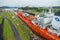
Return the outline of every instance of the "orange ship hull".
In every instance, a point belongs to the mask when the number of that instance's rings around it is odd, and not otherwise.
[[[43,37],[48,40],[60,40],[60,38],[53,34],[50,34],[47,29],[42,29],[36,25],[32,24],[31,21],[32,19],[31,18],[22,16],[23,12],[17,12],[17,16],[30,28],[33,32],[42,37]]]

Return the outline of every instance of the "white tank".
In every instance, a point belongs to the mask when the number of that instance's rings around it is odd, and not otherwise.
[[[55,34],[58,36],[60,36],[60,11],[59,11],[55,13],[53,18],[51,22],[51,25],[53,25],[47,28],[50,33]]]
[[[60,29],[60,16],[54,16],[52,22],[52,27],[58,30]]]

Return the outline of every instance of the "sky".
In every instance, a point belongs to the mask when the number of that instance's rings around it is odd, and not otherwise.
[[[49,7],[56,6],[60,6],[60,0],[0,0],[0,8],[1,6],[5,6],[16,7],[14,6],[19,7],[23,7],[27,6],[32,7],[46,7],[51,6]]]

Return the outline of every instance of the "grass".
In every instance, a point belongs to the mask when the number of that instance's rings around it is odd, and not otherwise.
[[[35,14],[39,14],[40,12],[35,11],[37,10],[33,10],[31,11]]]
[[[2,21],[3,12],[0,12],[0,25]]]
[[[24,22],[17,17],[17,19],[21,26],[25,26],[23,28],[27,30],[28,33],[33,32],[28,28]],[[33,34],[34,33],[32,33],[32,34]]]
[[[28,38],[30,35],[27,34],[30,33],[28,34],[32,33],[33,34],[31,30],[27,27],[25,23],[23,22],[17,17],[17,21],[20,25],[18,26],[22,26],[20,28],[24,31]]]
[[[14,36],[11,28],[7,20],[5,18],[4,22],[3,34],[3,40],[14,40]],[[2,20],[3,15],[5,17],[5,12],[0,12],[0,22],[1,24]]]
[[[2,21],[2,17],[0,15],[0,25]]]
[[[0,12],[0,24],[2,20],[2,16],[5,15],[5,17],[9,18],[15,26],[15,27],[17,30],[22,39],[23,40],[30,40],[30,38],[28,34],[29,33],[32,31],[21,21],[18,17],[12,18],[13,15],[14,17],[14,13],[10,12]],[[14,35],[12,30],[10,26],[8,21],[5,19],[4,22],[4,27],[3,34],[4,40],[14,40]],[[16,24],[19,23],[19,25]],[[27,32],[24,31],[26,30]],[[23,30],[24,28],[25,30]],[[17,18],[17,19],[16,20],[16,18]],[[33,34],[33,33],[32,32],[32,34]]]
[[[35,14],[38,14],[41,13],[35,10],[30,10],[31,12]]]
[[[4,25],[4,29],[3,34],[4,40],[14,40],[14,35],[12,30],[7,20],[5,19]]]
[[[16,21],[16,17],[14,18],[11,17],[15,14],[11,13],[7,13],[7,17],[8,15],[7,19],[8,18],[12,21],[16,28],[18,32],[22,39],[23,40],[29,40],[29,35],[26,34],[28,33],[25,33],[23,29],[22,29],[20,25],[21,25],[21,23],[18,27],[17,22],[19,22],[19,19],[17,18],[18,21]],[[25,25],[23,26],[27,29]],[[20,22],[22,23],[21,20]]]

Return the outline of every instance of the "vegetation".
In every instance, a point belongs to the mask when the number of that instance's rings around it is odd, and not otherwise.
[[[14,40],[14,35],[12,30],[7,20],[5,18],[4,26],[3,35],[4,39],[2,40]]]
[[[12,18],[12,16],[14,16],[14,13],[11,12],[0,12],[1,14],[0,14],[1,16],[0,17],[2,19],[2,16],[5,14],[5,16],[3,16],[9,18],[15,26],[19,34],[21,36],[22,40],[29,40],[31,38],[29,36],[27,33],[29,32],[30,34],[31,30],[28,29],[28,27],[18,17]],[[4,40],[14,40],[14,35],[12,29],[11,29],[9,22],[5,19],[5,21],[4,21],[4,30],[3,30],[3,36],[4,38],[3,38]],[[16,24],[19,23],[19,25]],[[24,31],[27,30],[27,32]],[[2,20],[0,20],[1,22]],[[24,25],[22,26],[22,24]],[[25,30],[22,29],[25,29]],[[22,27],[24,27],[22,28]],[[17,18],[17,19],[16,18]]]
[[[17,17],[13,14],[15,13],[12,13],[8,12],[6,16],[9,16],[6,18],[8,18],[12,21],[16,28],[18,32],[22,39],[23,40],[29,40],[30,39],[28,34],[27,33],[32,31],[30,30],[29,30],[25,24]],[[27,30],[27,32],[24,31]],[[13,17],[14,15],[14,19]],[[16,18],[17,18],[17,19],[16,20]],[[19,25],[18,26],[18,24],[19,24]],[[23,24],[23,25],[22,26],[22,24]],[[22,29],[22,27],[23,27],[23,28]],[[26,30],[23,30],[24,29]]]

